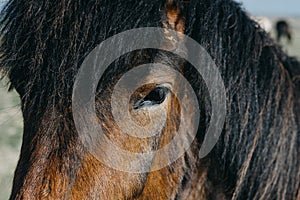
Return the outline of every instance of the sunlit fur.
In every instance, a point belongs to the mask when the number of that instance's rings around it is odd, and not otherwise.
[[[298,61],[285,55],[277,44],[247,16],[237,3],[229,0],[162,1],[154,0],[46,0],[42,1],[26,0],[10,0],[3,12],[4,16],[2,22],[1,69],[3,74],[9,76],[11,88],[15,88],[20,95],[24,122],[23,143],[19,162],[15,174],[11,199],[171,199],[299,199],[300,174],[299,133],[299,89],[300,65]],[[227,114],[222,135],[212,152],[200,161],[197,156],[207,128],[210,122],[211,107],[208,92],[203,80],[192,66],[170,53],[148,49],[133,52],[123,56],[112,64],[100,81],[96,101],[96,108],[100,123],[108,136],[120,146],[138,152],[149,146],[155,150],[166,144],[174,135],[178,125],[179,104],[175,97],[170,94],[163,105],[169,115],[165,128],[159,137],[140,142],[133,138],[125,137],[116,125],[111,115],[110,96],[114,85],[123,74],[135,66],[151,62],[160,62],[175,68],[189,80],[198,97],[201,117],[197,137],[188,151],[172,165],[151,173],[134,174],[113,170],[100,162],[84,148],[80,141],[73,121],[71,103],[73,84],[80,65],[91,50],[107,38],[117,33],[137,27],[162,27],[174,29],[189,35],[207,50],[217,65],[225,83],[227,99]],[[144,88],[144,92],[151,90],[150,86]],[[136,116],[139,121],[143,113]],[[188,121],[190,116],[183,116]]]

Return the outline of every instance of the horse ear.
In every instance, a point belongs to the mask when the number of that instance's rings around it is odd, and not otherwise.
[[[166,22],[165,24],[164,22],[164,28],[170,28],[182,33],[184,33],[185,29],[185,16],[183,7],[183,3],[187,3],[187,1],[171,0],[167,0],[165,8]]]

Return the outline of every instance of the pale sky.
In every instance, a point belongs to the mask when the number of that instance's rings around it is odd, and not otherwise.
[[[258,15],[279,16],[300,16],[300,0],[236,0],[237,2],[241,2],[243,3],[243,7],[249,12],[254,15]]]

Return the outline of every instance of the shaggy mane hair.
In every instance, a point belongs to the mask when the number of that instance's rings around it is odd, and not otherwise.
[[[276,43],[253,21],[247,15],[238,3],[230,0],[202,0],[180,1],[175,0],[172,5],[178,8],[185,19],[185,34],[193,38],[207,50],[215,62],[223,78],[227,94],[227,117],[221,137],[212,152],[200,162],[203,168],[207,169],[207,184],[210,189],[208,198],[213,199],[217,197],[216,192],[222,191],[224,199],[300,199],[300,134],[299,129],[300,101],[300,65],[297,60],[286,55]],[[164,20],[165,2],[156,0],[96,0],[92,1],[82,0],[10,0],[2,12],[3,16],[1,33],[2,37],[0,69],[3,74],[9,77],[11,88],[15,88],[20,95],[25,125],[22,152],[24,152],[42,123],[41,119],[49,107],[53,107],[67,119],[65,123],[73,123],[70,111],[73,84],[80,65],[91,50],[110,36],[123,31],[140,27],[161,27]],[[29,155],[18,163],[19,172],[14,181],[14,187],[11,199],[14,199],[18,189],[26,174],[26,170],[30,167],[28,163]],[[191,67],[186,66],[183,73],[198,93],[198,98],[203,99],[199,77],[194,75],[195,70]],[[189,180],[189,175],[182,182],[182,189],[178,191],[178,198]],[[204,133],[200,130],[197,135],[200,144]],[[208,125],[207,119],[201,119]],[[188,170],[181,172],[188,174]]]

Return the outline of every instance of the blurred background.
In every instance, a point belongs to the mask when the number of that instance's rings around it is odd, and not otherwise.
[[[16,166],[21,145],[22,129],[22,115],[20,109],[20,101],[15,91],[7,92],[8,88],[6,79],[0,80],[0,200],[8,200],[13,178],[13,173]],[[300,58],[300,0],[236,0],[241,3],[243,8],[257,21],[268,31],[273,38],[276,38],[275,24],[279,20],[284,20],[288,23],[290,27],[289,29],[291,33],[292,39],[290,43],[288,42],[287,38],[283,38],[280,42],[284,50],[289,54]],[[0,8],[2,9],[7,0],[0,0]]]
[[[240,3],[247,12],[255,20],[270,33],[271,36],[275,39],[277,38],[276,25],[277,21],[286,21],[290,27],[290,31],[292,39],[290,43],[288,41],[286,37],[284,37],[280,40],[280,44],[282,45],[284,50],[290,55],[300,58],[300,0],[235,0]]]

